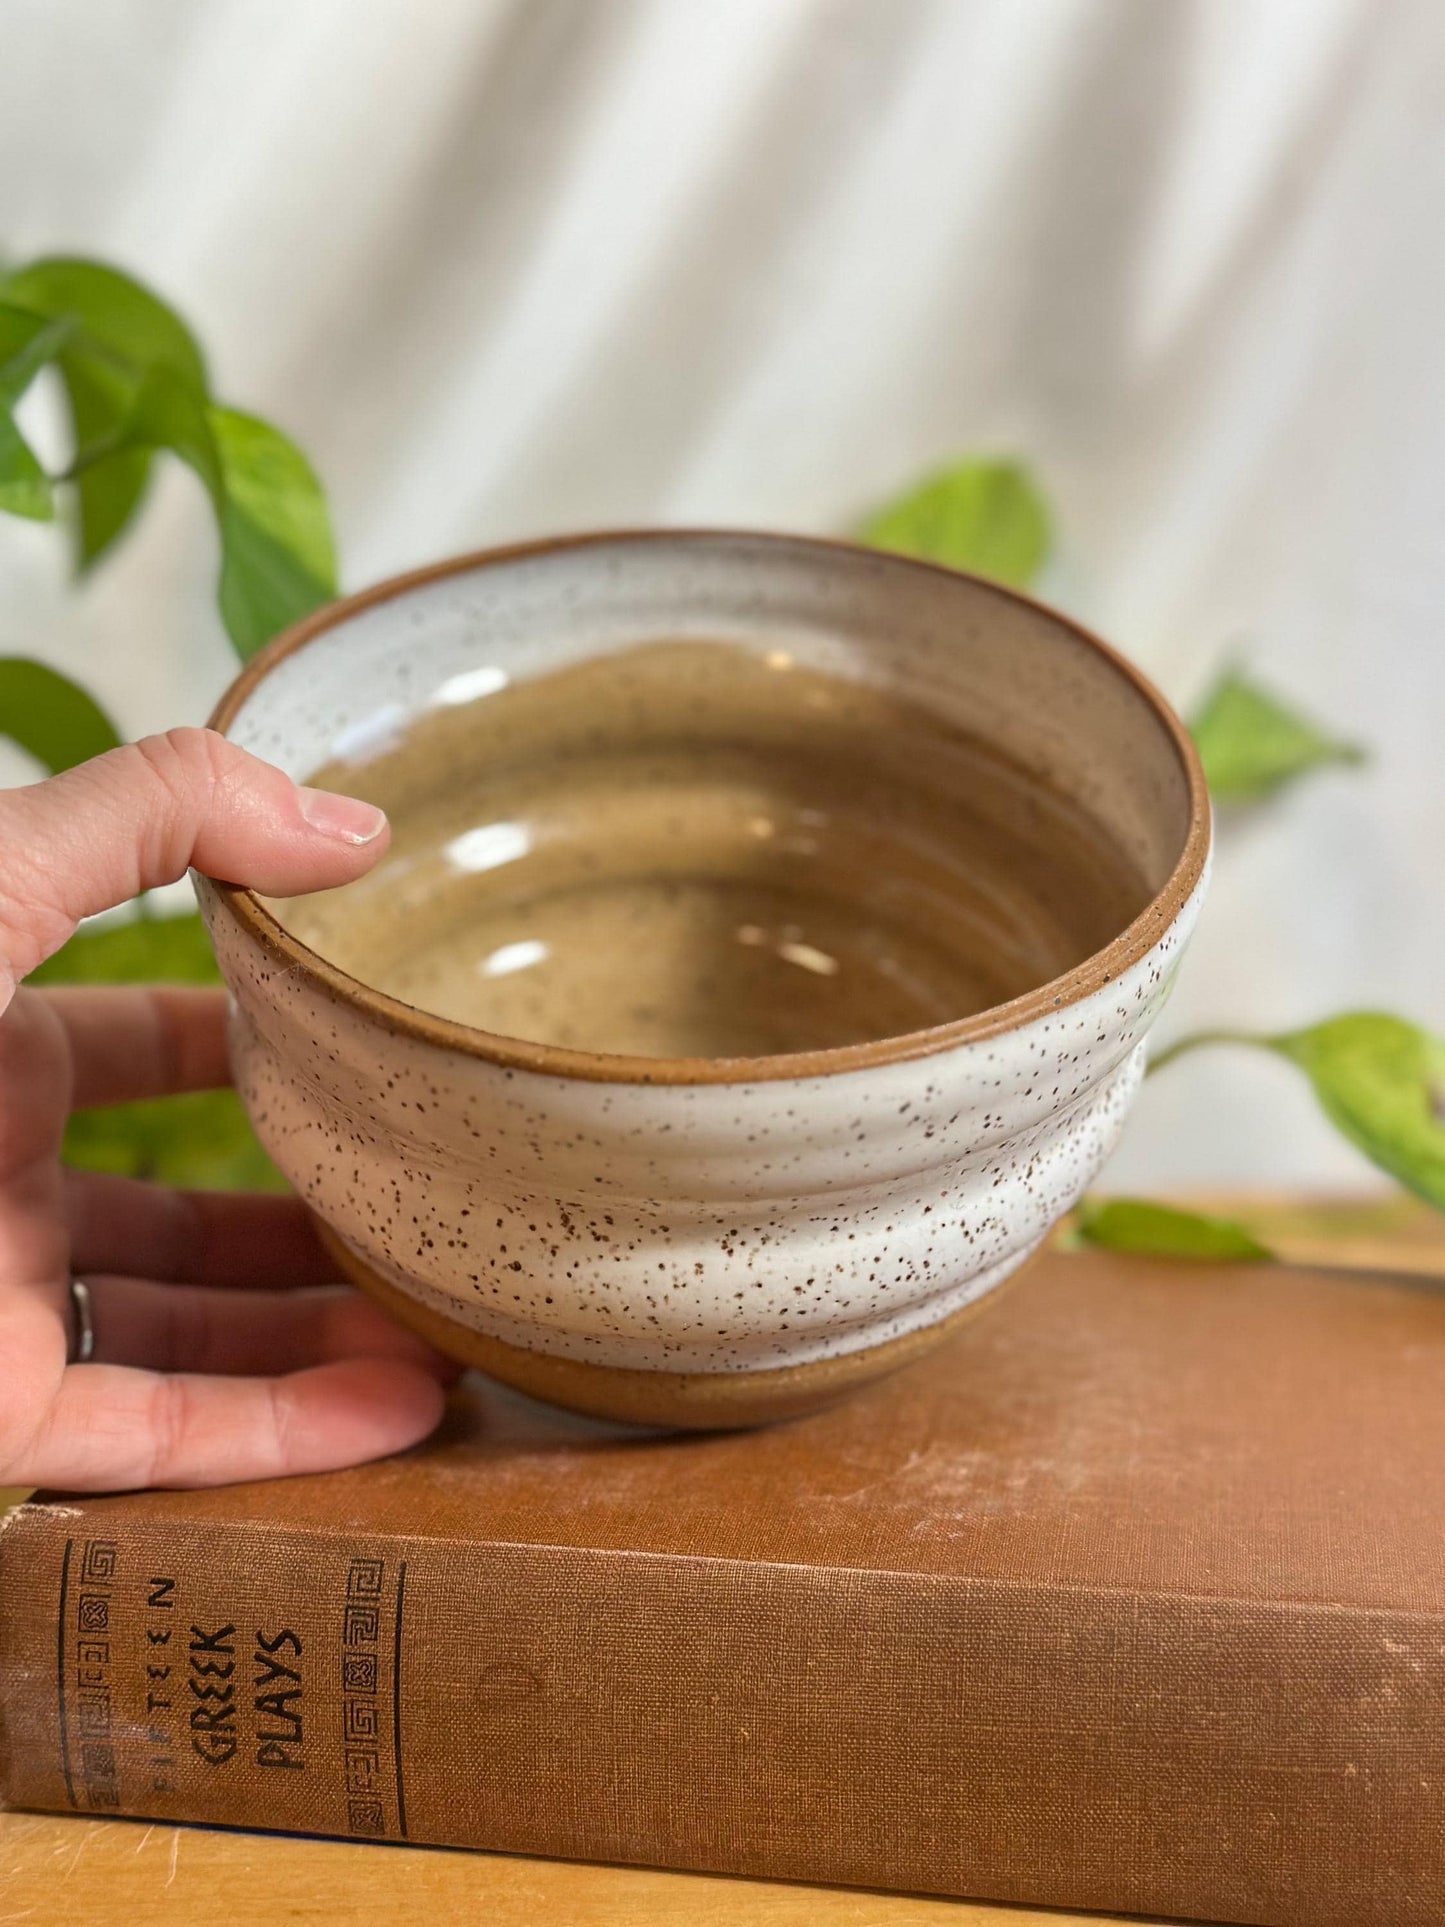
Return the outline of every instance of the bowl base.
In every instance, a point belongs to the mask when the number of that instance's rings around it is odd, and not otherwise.
[[[711,1373],[678,1373],[607,1366],[534,1352],[488,1336],[430,1309],[369,1268],[317,1217],[316,1226],[324,1246],[345,1274],[391,1315],[442,1352],[544,1402],[593,1417],[653,1427],[703,1431],[744,1429],[805,1415],[826,1408],[867,1383],[886,1376],[931,1351],[998,1296],[1001,1285],[931,1325],[863,1350],[792,1366]],[[1018,1276],[1027,1260],[1003,1284]]]

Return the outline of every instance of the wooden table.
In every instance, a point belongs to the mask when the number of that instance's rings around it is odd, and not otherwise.
[[[223,1921],[230,1927],[289,1922],[387,1923],[475,1921],[494,1927],[773,1927],[1085,1927],[1096,1917],[953,1901],[448,1851],[11,1812],[0,1814],[0,1927],[23,1922],[39,1927],[181,1927]],[[1353,1268],[1402,1270],[1445,1276],[1445,1218],[1401,1196],[1325,1200],[1254,1194],[1191,1198],[1189,1203],[1238,1216],[1284,1259]]]
[[[1051,1927],[1088,1926],[1083,1917],[969,1903],[432,1849],[258,1835],[133,1822],[0,1814],[0,1923],[25,1922],[34,1927],[136,1927],[221,1922],[227,1927],[270,1927],[272,1923],[345,1923],[347,1927],[409,1927],[412,1922],[476,1922],[487,1927],[767,1927]]]

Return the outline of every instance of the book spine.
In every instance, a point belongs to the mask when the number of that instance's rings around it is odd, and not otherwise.
[[[293,1531],[271,1524],[213,1528],[38,1505],[20,1509],[0,1534],[0,1798],[16,1806],[439,1844],[1287,1927],[1408,1927],[1445,1918],[1445,1625],[1433,1617],[1032,1587],[588,1549]]]

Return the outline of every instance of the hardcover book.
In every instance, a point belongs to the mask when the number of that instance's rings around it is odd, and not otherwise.
[[[0,1795],[11,1805],[437,1843],[1285,1927],[1406,1927],[1445,1919],[1445,1294],[1431,1284],[1265,1266],[1193,1267],[1089,1254],[1045,1257],[943,1350],[822,1415],[754,1433],[661,1438],[569,1418],[471,1377],[458,1388],[442,1433],[412,1454],[345,1473],[205,1491],[46,1499],[15,1510],[0,1535]]]

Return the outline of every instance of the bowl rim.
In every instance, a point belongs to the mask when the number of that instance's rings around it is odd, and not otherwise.
[[[1024,607],[1071,633],[1138,690],[1175,749],[1187,783],[1190,819],[1180,854],[1163,885],[1123,931],[1067,972],[996,1006],[940,1025],[856,1043],[762,1057],[649,1057],[560,1047],[494,1033],[419,1009],[344,972],[290,934],[250,889],[207,877],[218,903],[279,967],[397,1032],[503,1067],[566,1079],[634,1085],[742,1085],[834,1075],[915,1060],[1011,1032],[1081,1002],[1147,956],[1175,921],[1205,875],[1212,838],[1208,789],[1196,748],[1181,721],[1150,679],[1122,654],[1075,620],[1026,593],[970,572],[837,538],[723,527],[660,527],[587,531],[472,551],[387,578],[355,594],[332,601],[278,635],[249,660],[219,699],[206,725],[224,734],[257,685],[280,663],[353,616],[441,580],[523,560],[613,545],[737,542],[856,557],[959,581]]]

